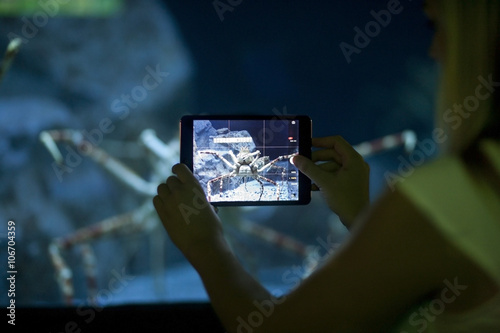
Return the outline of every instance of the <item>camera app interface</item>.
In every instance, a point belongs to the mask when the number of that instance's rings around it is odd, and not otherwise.
[[[193,173],[201,184],[209,202],[237,202],[298,201],[298,170],[291,162],[291,158],[299,153],[299,120],[294,120],[272,119],[274,120],[194,120],[193,125]]]

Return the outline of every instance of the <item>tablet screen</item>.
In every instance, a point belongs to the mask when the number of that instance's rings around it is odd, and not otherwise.
[[[299,171],[291,162],[293,156],[297,155],[301,150],[301,119],[192,119],[192,171],[204,190],[209,202],[216,204],[221,203],[260,204],[266,203],[273,204],[298,203],[300,196],[300,190]]]

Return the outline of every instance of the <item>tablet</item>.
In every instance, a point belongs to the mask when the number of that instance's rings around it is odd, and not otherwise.
[[[298,154],[311,158],[311,140],[312,122],[308,116],[240,116],[183,116],[180,122],[181,150],[181,162],[188,166],[201,185],[209,202],[216,206],[296,205],[301,205],[310,203],[311,181],[294,166],[291,161],[294,156]]]

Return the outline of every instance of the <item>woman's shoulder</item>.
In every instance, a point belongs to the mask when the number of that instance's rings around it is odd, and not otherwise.
[[[498,176],[500,177],[500,141],[494,140],[483,140],[480,144],[480,149],[487,157],[491,167],[495,170]]]
[[[460,156],[447,155],[439,158],[428,164],[417,169],[396,187],[395,192],[405,197],[417,211],[421,213],[434,228],[458,248],[474,256],[477,260],[481,261],[481,266],[490,271],[497,281],[500,281],[500,258],[490,256],[492,249],[500,251],[498,240],[500,236],[500,197],[493,183],[477,170],[471,170]],[[496,142],[482,142],[480,148],[488,157],[495,169],[500,172],[500,145]]]
[[[491,140],[483,140],[478,145],[479,152],[488,158],[481,161],[468,161],[462,156],[450,154],[444,154],[421,166],[417,162],[413,162],[411,158],[407,159],[400,159],[400,164],[396,170],[392,172],[386,172],[385,176],[388,187],[393,191],[397,188],[405,192],[413,189],[417,189],[421,191],[434,191],[441,190],[447,192],[453,189],[468,189],[478,187],[477,179],[485,175],[480,171],[483,167],[493,168],[500,178],[500,142]],[[473,164],[479,167],[474,169],[469,168]],[[489,165],[480,165],[485,163]]]
[[[420,167],[411,169],[405,174],[396,175],[397,183],[395,187],[411,197],[417,196],[421,199],[429,198],[429,200],[437,199],[440,204],[450,201],[456,204],[462,201],[469,203],[474,203],[479,200],[483,200],[483,196],[490,196],[495,178],[500,178],[500,142],[491,140],[484,140],[478,143],[477,149],[481,158],[471,157],[475,160],[471,160],[464,156],[451,154],[443,155],[428,163]],[[483,172],[486,170],[492,170],[493,172]]]
[[[400,180],[395,188],[400,192],[405,194],[417,207],[435,220],[443,222],[454,221],[471,221],[479,219],[486,221],[495,219],[494,215],[500,212],[489,204],[495,201],[500,208],[500,199],[493,183],[482,170],[487,170],[485,163],[492,164],[493,168],[497,170],[500,176],[500,144],[488,142],[482,142],[480,148],[489,158],[479,162],[475,161],[465,161],[462,156],[452,155],[444,155],[425,165],[416,169],[410,174]],[[478,168],[471,168],[469,162],[478,165]]]

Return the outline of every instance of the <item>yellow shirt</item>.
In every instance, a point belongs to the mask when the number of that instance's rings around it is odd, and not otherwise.
[[[472,259],[500,286],[500,196],[489,183],[470,177],[472,176],[458,157],[445,156],[419,169],[398,186],[399,188],[448,240]],[[407,315],[396,332],[401,333],[419,332],[446,333],[479,333],[500,332],[500,292],[485,303],[470,311],[455,316],[444,312],[447,303],[460,295],[460,281],[449,279],[449,292],[440,298],[418,307]],[[490,158],[496,171],[500,176],[500,144],[492,141],[482,141],[480,147]]]

